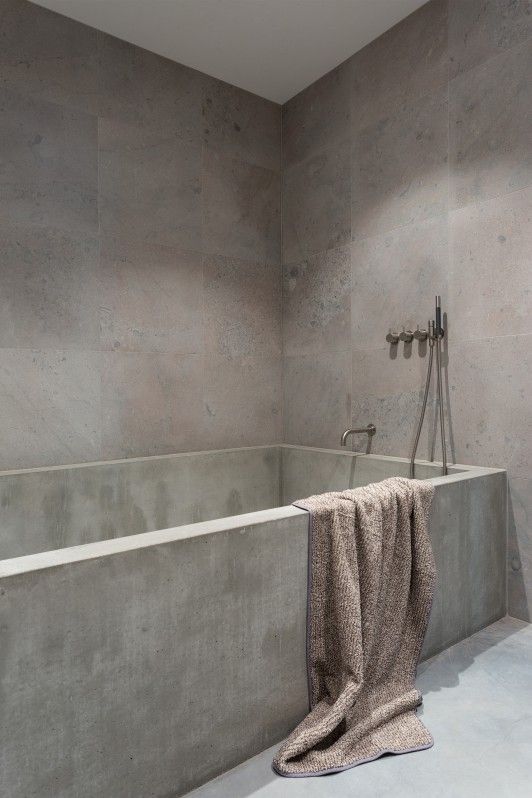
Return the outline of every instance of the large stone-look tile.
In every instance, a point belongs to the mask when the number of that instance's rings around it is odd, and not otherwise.
[[[281,359],[275,355],[232,357],[209,352],[205,359],[204,415],[205,449],[212,449],[246,445],[247,446],[276,443],[282,438],[281,387]]]
[[[87,352],[17,349],[0,349],[0,401],[1,413],[0,436],[0,468],[7,469],[46,466],[100,459],[100,390],[99,353]]]
[[[527,621],[532,621],[532,479],[514,479],[510,477],[509,484],[508,548],[508,613],[512,616]]]
[[[478,203],[455,211],[450,216],[450,238],[451,242],[449,298],[449,311],[454,329],[469,338],[518,334],[529,332],[532,295],[532,187],[482,203]]]
[[[532,406],[529,400],[532,390],[531,335],[458,342],[450,345],[448,355],[448,378],[455,462],[505,468],[515,477],[528,477],[532,455]]]
[[[434,314],[434,298],[436,294],[441,295],[444,306],[447,293],[448,235],[447,215],[404,226],[375,237],[353,242],[351,246],[352,274],[352,349],[374,349],[385,347],[385,338],[389,328],[400,332],[403,326],[407,329],[427,328],[428,321]],[[413,350],[417,354],[418,344],[414,343]],[[404,349],[401,342],[398,351]]]
[[[532,138],[531,134],[532,82],[532,45],[526,42],[462,74],[450,82],[450,133],[451,207],[461,207],[470,203],[484,200],[528,186],[532,183]]]
[[[397,112],[355,133],[352,148],[352,238],[356,239],[378,234],[402,225],[424,220],[446,213],[448,205],[448,175],[447,88],[443,87],[419,100],[405,103]]]
[[[102,354],[102,454],[104,459],[154,455],[205,448],[203,444],[202,429],[203,410],[202,403],[203,355],[180,355],[127,352],[110,352]]]
[[[96,237],[36,226],[20,226],[0,225],[0,283],[2,287],[0,298],[0,340],[3,347],[59,349],[97,349],[99,345],[99,305],[102,298],[99,264],[99,243]]]
[[[1,90],[0,95],[0,150],[1,154],[0,205],[0,217],[5,221],[16,223],[30,223],[91,232],[97,232],[97,190],[98,176],[97,121],[95,117],[73,109],[64,108],[55,104],[33,99],[9,90]]]
[[[184,354],[203,352],[203,276],[201,255],[156,245],[133,243],[126,239],[112,240],[103,239],[101,252],[102,276],[105,287],[100,313],[102,346],[107,349]]]
[[[377,431],[372,441],[371,453],[405,457],[410,456],[415,430],[419,417],[427,367],[427,353],[420,357],[418,346],[406,349],[401,343],[397,348],[384,348],[369,350],[355,350],[352,354],[352,403],[350,423],[357,427],[372,423],[376,425]],[[417,459],[429,459],[431,443],[435,426],[434,400],[430,396],[421,437],[417,452]],[[357,451],[365,451],[367,441],[365,436],[353,436],[353,448]],[[435,452],[436,459],[440,458],[439,443]]]
[[[100,34],[99,46],[100,64],[99,94],[101,116],[141,127],[145,130],[157,131],[164,139],[173,139],[175,144],[199,144],[202,134],[202,103],[204,91],[209,79],[201,73],[129,43],[105,34]]]
[[[447,35],[447,0],[431,0],[353,56],[349,62],[352,86],[351,103],[351,114],[352,128],[355,132],[397,112],[404,104],[433,93],[446,83],[448,74]]]
[[[281,305],[280,266],[241,260],[219,256],[204,256],[204,315],[206,351],[233,357],[281,352]]]
[[[203,156],[202,187],[203,222],[202,226],[203,240],[203,252],[275,264],[280,262],[280,178],[277,172],[236,159],[223,156],[217,151],[205,147]]]
[[[126,238],[188,250],[201,251],[201,145],[178,144],[174,139],[163,137],[160,133],[115,120],[101,119],[99,124],[100,168],[100,229],[105,236]]]
[[[309,86],[287,102],[282,109],[282,146],[283,168],[287,168],[297,162],[315,155],[322,149],[338,143],[348,138],[350,131],[350,93],[351,71],[347,61]]]
[[[20,62],[26,63],[36,60],[41,61],[64,58],[74,58],[91,55],[97,43],[98,31],[77,21],[25,0],[2,0],[0,11],[0,64]]]
[[[308,255],[343,245],[349,241],[351,232],[350,217],[351,190],[349,142],[344,142],[323,150],[318,154],[285,170],[283,177],[283,263],[297,262]]]
[[[203,138],[208,147],[225,155],[278,172],[280,168],[281,117],[281,107],[275,103],[218,80],[212,79],[206,83],[203,100]]]
[[[349,335],[351,313],[350,306],[351,284],[350,253],[349,245],[310,256],[304,260],[284,267],[283,284],[283,325],[284,351],[286,355],[309,354],[340,349],[344,347]]]
[[[69,18],[24,0],[2,0],[0,12],[0,84],[18,90],[23,94],[87,111],[94,114],[98,114],[98,31]]]
[[[449,0],[449,45],[450,73],[452,77],[484,62],[504,50],[509,49],[532,36],[532,9],[530,0],[468,0]]]
[[[283,385],[284,395],[284,439],[286,443],[323,447],[336,449],[340,448],[340,439],[343,432],[350,423],[351,387],[351,353],[347,350],[322,353],[290,356],[284,359]]]
[[[0,70],[0,83],[5,88],[14,90],[31,97],[80,110],[97,116],[99,107],[98,82],[98,57],[96,47],[94,53],[86,56],[47,58],[43,60],[35,59],[2,64]]]

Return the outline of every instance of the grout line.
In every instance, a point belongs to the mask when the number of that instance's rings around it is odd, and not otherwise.
[[[397,225],[393,227],[384,229],[374,234],[357,237],[351,239],[351,244],[357,244],[378,239],[401,230],[404,230],[414,226],[428,225],[437,221],[441,221],[449,218],[449,209],[447,206],[447,210],[422,219],[415,219],[404,224]],[[449,195],[449,189],[450,181],[448,178],[447,194]]]
[[[242,359],[251,360],[259,360],[281,356],[281,349],[267,349],[257,350],[248,354],[225,355],[223,352],[204,349],[199,349],[195,351],[184,352],[164,350],[130,349],[123,347],[114,348],[110,347],[106,348],[100,347],[83,348],[64,346],[0,346],[0,352],[4,351],[36,352],[74,353],[79,354],[110,354],[145,355],[184,358],[206,356],[218,356],[227,360],[237,361]]]
[[[97,139],[97,188],[98,250],[98,278],[100,282],[99,300],[97,306],[98,340],[101,348],[97,352],[101,354],[102,338],[102,304],[105,300],[104,296],[102,278],[103,271],[102,266],[102,244],[101,221],[101,120],[100,116],[101,106],[99,90],[101,83],[101,73],[100,32],[97,32],[97,55],[96,68],[98,92]],[[105,420],[103,383],[107,364],[105,357],[99,356],[97,366],[97,371],[99,402],[99,409],[98,413],[99,427],[98,431],[99,439],[98,449],[100,458],[104,455],[104,436]]]
[[[374,234],[352,238],[344,243],[328,249],[304,252],[298,260],[291,259],[285,265],[297,264],[306,259],[313,258],[344,247],[378,239],[401,230],[405,230],[414,226],[428,225],[445,219],[449,221],[451,216],[469,208],[481,206],[513,195],[518,193],[527,191],[532,188],[532,182],[511,191],[502,192],[478,201],[468,203],[454,208],[450,208],[451,171],[448,163],[448,184],[447,188],[448,200],[448,210],[423,219],[415,219],[406,223],[383,229]],[[448,139],[450,136],[450,116],[449,118]]]
[[[520,42],[504,48],[498,52],[493,54],[477,64],[474,64],[466,69],[462,70],[452,77],[450,71],[451,65],[449,47],[448,49],[449,57],[448,61],[449,71],[449,84],[461,78],[471,72],[482,68],[505,55],[520,48],[526,49],[525,45],[529,47],[532,43],[532,36],[528,36]],[[447,30],[449,27],[449,21],[447,24]]]
[[[287,268],[293,265],[298,265],[305,261],[310,259],[328,255],[328,254],[342,249],[349,248],[353,242],[348,239],[345,243],[336,245],[336,246],[321,250],[303,253],[301,257],[297,260],[291,259],[283,265]]]
[[[284,192],[283,188],[284,184],[283,147],[283,106],[280,106],[279,150],[279,201],[280,215],[279,220],[280,250],[279,254],[280,266],[280,334],[281,338],[280,365],[281,372],[280,383],[281,426],[280,433],[282,442],[285,442],[287,438],[285,404],[285,335],[284,312],[285,305],[284,294],[284,276],[285,272],[284,255]]]
[[[459,213],[470,208],[480,207],[496,201],[504,199],[506,197],[510,197],[521,192],[529,191],[532,187],[532,182],[520,187],[512,190],[493,195],[484,199],[471,202],[449,210],[449,216]]]
[[[456,342],[448,341],[449,349],[454,349],[463,344],[485,341],[501,340],[511,338],[527,338],[532,337],[532,333],[510,333],[510,334],[472,338],[463,338]],[[388,351],[389,347],[387,346],[380,346],[382,347],[353,348],[352,352],[371,352]],[[402,359],[410,361],[411,357]],[[313,356],[314,356],[314,353],[306,353]],[[315,353],[319,355],[323,353]],[[331,350],[334,351],[341,351],[339,350]]]

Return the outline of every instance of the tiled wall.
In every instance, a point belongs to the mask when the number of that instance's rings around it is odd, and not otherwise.
[[[507,467],[510,475],[509,610],[514,616],[532,618],[532,375],[530,322],[532,308],[532,7],[526,0],[433,0],[286,104],[283,109],[284,419],[286,442],[338,447],[341,430],[352,423],[378,425],[373,451],[407,456],[419,408],[427,360],[425,346],[389,348],[384,339],[389,327],[424,324],[433,312],[434,294],[441,293],[449,317],[444,371],[451,455],[456,462]],[[422,458],[430,453],[430,436],[424,434],[419,452]],[[427,429],[434,428],[434,410],[430,405]],[[365,440],[357,438],[355,445],[364,449]]]
[[[273,442],[281,438],[280,107],[22,0],[0,0],[0,469]]]

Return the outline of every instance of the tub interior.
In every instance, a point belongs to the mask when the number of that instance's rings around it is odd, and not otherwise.
[[[289,504],[299,499],[310,495],[359,487],[394,476],[409,477],[409,462],[403,458],[392,457],[287,445],[282,445],[280,463],[282,504]],[[421,479],[435,478],[441,476],[441,465],[419,461],[416,465],[415,477]],[[463,466],[451,466],[448,474],[462,473],[467,468]]]
[[[402,459],[286,445],[274,445],[249,448],[172,455],[18,471],[0,472],[1,531],[0,536],[0,560],[106,540],[283,506],[312,494],[355,487],[392,476],[408,476],[408,463]],[[427,463],[417,465],[416,477],[429,478],[440,475],[439,466]]]

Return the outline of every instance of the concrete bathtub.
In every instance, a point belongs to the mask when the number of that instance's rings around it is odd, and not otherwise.
[[[407,475],[408,465],[403,459],[280,445],[0,473],[0,794],[14,798],[160,798],[180,795],[283,737],[306,713],[305,638],[307,559],[307,513],[289,505],[294,500],[313,493],[353,487],[394,475]],[[417,477],[432,479],[436,489],[430,529],[440,578],[423,655],[435,653],[505,615],[506,473],[502,470],[455,466],[445,478],[432,463],[417,466]]]

